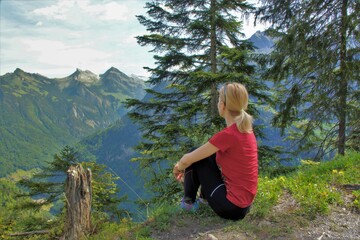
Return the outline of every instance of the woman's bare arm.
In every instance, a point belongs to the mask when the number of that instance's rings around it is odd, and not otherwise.
[[[184,155],[176,165],[178,170],[181,171],[188,167],[195,162],[199,161],[205,158],[210,156],[218,151],[219,149],[209,142],[206,143],[195,150],[191,152]]]

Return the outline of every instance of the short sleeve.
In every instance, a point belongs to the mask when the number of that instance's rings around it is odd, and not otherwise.
[[[233,141],[232,140],[232,134],[230,134],[226,129],[217,133],[212,137],[210,138],[209,142],[222,151],[224,151],[230,147]]]

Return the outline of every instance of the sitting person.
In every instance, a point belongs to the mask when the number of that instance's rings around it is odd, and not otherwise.
[[[227,83],[219,91],[218,107],[219,115],[225,119],[227,127],[210,138],[208,142],[191,152],[184,155],[175,165],[173,169],[173,174],[178,181],[183,181],[184,189],[184,196],[181,203],[181,207],[188,210],[193,210],[197,208],[196,196],[199,188],[201,185],[201,193],[215,213],[221,217],[228,219],[236,220],[243,219],[248,212],[257,192],[258,176],[258,164],[257,145],[252,126],[252,117],[246,111],[248,103],[248,94],[246,89],[242,84],[236,83]]]

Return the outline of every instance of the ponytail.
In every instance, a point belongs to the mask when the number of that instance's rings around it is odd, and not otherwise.
[[[236,124],[240,132],[245,133],[253,132],[252,131],[252,127],[253,117],[244,110],[243,109],[240,111],[240,115],[238,115],[235,119]]]

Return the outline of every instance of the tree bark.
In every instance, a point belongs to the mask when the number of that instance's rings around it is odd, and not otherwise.
[[[81,165],[76,165],[70,167],[67,172],[66,188],[65,192],[66,198],[66,217],[65,230],[62,239],[71,240],[76,240],[84,238],[87,233],[90,233],[91,227],[91,202],[92,198],[91,183],[91,172],[89,169],[85,172]]]
[[[345,151],[346,133],[346,125],[347,105],[346,101],[347,97],[347,89],[348,85],[346,73],[346,61],[347,49],[346,42],[347,20],[347,13],[348,1],[346,0],[342,0],[341,27],[341,32],[340,55],[340,71],[339,94],[339,100],[338,109],[339,119],[338,142],[338,154],[344,155]]]
[[[211,73],[217,73],[217,62],[216,58],[217,54],[217,47],[216,37],[217,39],[216,32],[216,22],[215,24],[216,18],[216,2],[215,0],[211,0],[210,15],[210,23],[211,27],[210,31],[210,38],[211,42],[210,49]],[[217,87],[215,83],[213,83],[211,87],[211,117],[214,118],[216,117],[218,113],[217,104]]]

